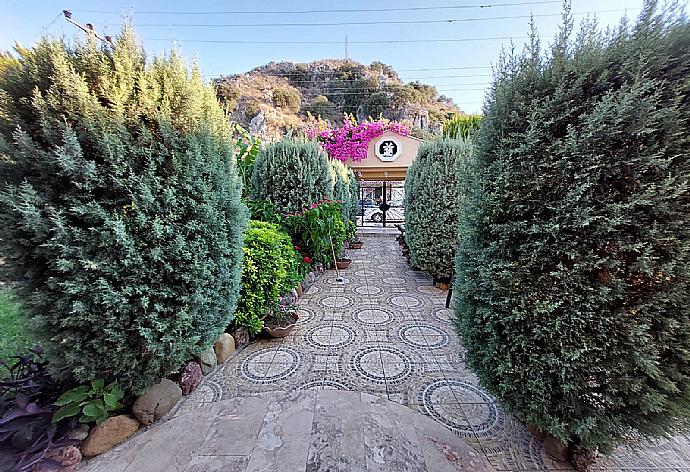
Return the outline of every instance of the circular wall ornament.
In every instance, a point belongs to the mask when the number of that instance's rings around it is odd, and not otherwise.
[[[375,146],[375,154],[382,162],[394,162],[402,153],[402,144],[397,138],[390,136],[385,136],[377,140]]]

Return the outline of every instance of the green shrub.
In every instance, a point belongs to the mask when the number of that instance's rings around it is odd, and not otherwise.
[[[244,265],[242,273],[242,288],[233,325],[246,327],[251,335],[259,334],[263,326],[262,318],[272,310],[277,308],[280,296],[295,288],[300,281],[299,276],[301,262],[300,257],[294,247],[290,236],[277,225],[259,221],[250,220],[244,241]]]
[[[253,200],[265,200],[274,204],[277,210],[282,213],[289,213],[298,211],[320,200],[332,197],[333,181],[329,169],[329,162],[327,157],[317,144],[310,142],[293,142],[285,140],[281,142],[269,145],[257,157],[252,178],[252,191],[251,195]]]
[[[465,183],[463,176],[472,154],[471,142],[458,139],[445,139],[421,144],[415,160],[408,170],[405,185],[405,239],[410,250],[411,261],[413,265],[437,277],[450,277],[453,271],[458,234],[458,225],[461,201]]]
[[[341,202],[341,217],[345,226],[347,239],[352,239],[356,231],[357,204],[359,199],[359,187],[354,172],[347,166],[340,161],[330,159],[331,173],[333,179],[334,185],[332,194],[335,201]]]
[[[499,65],[477,136],[477,177],[470,202],[461,214],[461,247],[458,252],[456,290],[459,328],[468,352],[466,357],[485,385],[516,417],[568,442],[571,446],[608,451],[633,431],[652,436],[687,430],[690,413],[690,224],[690,136],[687,131],[690,124],[690,28],[686,17],[655,13],[653,2],[649,3],[634,27],[625,25],[605,35],[586,23],[574,42],[570,40],[570,19],[548,55],[541,54],[536,36],[521,56],[509,56]]]
[[[130,29],[125,29],[112,48],[98,48],[93,44],[70,47],[61,41],[42,40],[32,49],[18,51],[19,66],[8,68],[0,77],[0,178],[0,236],[6,277],[17,282],[18,293],[56,375],[83,382],[96,378],[117,379],[124,389],[139,391],[174,371],[217,338],[233,318],[240,286],[242,237],[246,224],[246,209],[240,199],[240,189],[227,119],[216,99],[214,90],[203,82],[198,70],[189,71],[178,54],[146,60]]]
[[[328,264],[333,261],[333,251],[337,257],[342,256],[344,243],[346,236],[346,228],[341,216],[342,204],[329,200],[312,204],[308,209],[286,216],[284,225],[292,237],[293,242],[307,255],[306,262],[317,262]]]
[[[464,115],[457,114],[452,116],[453,117],[443,123],[442,134],[443,138],[460,139],[468,139],[478,130],[481,118],[479,114]]]
[[[278,87],[273,90],[272,95],[273,104],[277,107],[279,107],[285,111],[293,113],[299,112],[301,103],[301,97],[300,92],[292,87]]]

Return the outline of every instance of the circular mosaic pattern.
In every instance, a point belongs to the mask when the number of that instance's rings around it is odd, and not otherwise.
[[[418,395],[418,401],[430,416],[450,429],[468,437],[474,433],[486,437],[494,435],[503,428],[505,418],[491,398],[480,389],[468,383],[452,379],[439,379],[424,385]],[[463,406],[460,410],[458,403]]]
[[[305,340],[308,345],[318,348],[333,348],[342,347],[351,344],[355,338],[355,333],[350,327],[339,325],[333,326],[318,326],[309,330],[306,334]]]
[[[306,382],[297,387],[298,390],[322,390],[320,389],[329,390],[348,390],[348,387],[344,384],[336,381],[328,380],[316,380]]]
[[[440,307],[434,308],[431,312],[431,316],[436,320],[445,324],[453,324],[453,317],[454,315],[452,310],[444,307]]]
[[[285,347],[278,348],[269,348],[258,351],[251,354],[243,361],[240,367],[240,372],[244,377],[252,382],[262,384],[272,383],[286,379],[296,372],[302,363],[302,359],[300,353],[293,349]]]
[[[357,352],[350,360],[350,368],[359,376],[371,382],[382,384],[400,381],[409,376],[412,371],[412,365],[410,359],[405,354],[398,350],[393,348],[382,346],[384,347],[373,347],[365,348]]]
[[[349,299],[343,295],[338,295],[336,296],[331,296],[325,297],[319,300],[319,303],[323,306],[329,308],[340,308],[348,306],[353,302]]]
[[[440,295],[446,292],[432,285],[418,285],[416,288],[419,293],[430,295]]]
[[[354,272],[355,275],[359,277],[371,277],[378,276],[382,275],[378,271],[370,269],[362,269]]]
[[[309,294],[310,295],[315,295],[320,293],[323,292],[323,287],[315,283],[311,285],[310,285],[306,291],[304,292]]]
[[[313,311],[304,307],[298,307],[297,311],[298,319],[297,324],[306,324],[314,321],[316,317]]]
[[[330,277],[326,279],[326,283],[330,285],[337,286],[341,286],[350,283],[350,279],[344,277],[339,281],[337,277],[332,277],[331,279]]]
[[[414,347],[423,348],[429,347],[432,348],[438,348],[446,346],[449,342],[449,336],[444,331],[437,327],[429,324],[413,324],[401,327],[398,333],[399,338],[404,342]]]
[[[396,295],[389,298],[388,301],[391,304],[399,308],[408,309],[418,308],[423,305],[423,301],[415,296],[407,295]]]
[[[386,310],[379,308],[362,308],[355,311],[352,315],[353,319],[361,324],[374,326],[387,324],[393,321],[394,317],[392,313]]]
[[[390,285],[403,285],[407,282],[404,278],[398,277],[386,277],[381,280],[383,284]]]
[[[363,285],[355,288],[354,290],[357,294],[364,295],[379,295],[383,293],[383,289],[380,287],[367,285]]]

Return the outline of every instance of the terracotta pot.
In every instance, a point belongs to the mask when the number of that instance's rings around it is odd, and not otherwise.
[[[351,259],[339,259],[336,261],[336,265],[339,270],[343,270],[348,268],[351,264]]]
[[[300,317],[295,313],[293,314],[294,322],[284,327],[274,327],[272,328],[268,326],[264,326],[264,331],[272,337],[277,338],[281,338],[286,336],[290,334],[294,329],[297,321]]]
[[[354,241],[349,243],[349,248],[352,249],[361,249],[363,245],[363,242],[361,241]]]

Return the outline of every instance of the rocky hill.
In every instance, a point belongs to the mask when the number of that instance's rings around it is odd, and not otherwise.
[[[438,94],[434,87],[420,82],[403,83],[394,69],[380,62],[365,65],[349,60],[322,60],[309,63],[274,62],[256,68],[246,73],[222,77],[215,80],[219,98],[225,103],[233,119],[264,139],[271,140],[279,139],[287,132],[300,130],[309,113],[334,123],[340,123],[344,112],[355,114],[359,120],[381,115],[385,118],[403,122],[417,135],[439,131],[443,122],[451,116],[461,112],[451,99]]]

